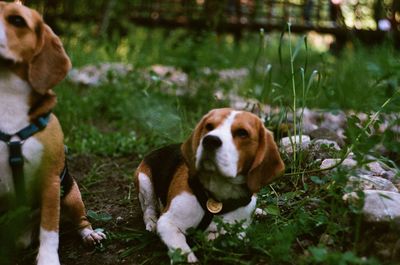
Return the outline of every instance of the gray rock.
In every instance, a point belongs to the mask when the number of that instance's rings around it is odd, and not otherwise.
[[[344,145],[345,144],[343,139],[334,131],[327,128],[325,128],[321,127],[311,131],[309,134],[312,140],[313,139],[324,139],[334,141],[340,146],[343,147]]]
[[[366,168],[371,171],[374,175],[379,176],[385,175],[386,171],[387,170],[383,169],[382,164],[377,161],[373,161],[375,162],[371,162],[367,164],[366,163]]]
[[[349,177],[348,186],[353,188],[353,189],[372,190],[378,190],[385,191],[398,192],[398,190],[391,181],[388,180],[380,177],[361,174],[357,176],[353,176]]]
[[[227,80],[244,80],[249,74],[249,70],[246,68],[239,68],[237,69],[227,69],[221,70],[218,72],[219,78],[226,81]]]
[[[323,113],[323,120],[321,124],[321,128],[322,127],[335,131],[339,129],[344,128],[345,125],[347,120],[346,118],[346,114],[344,112],[340,111],[335,114],[334,114],[330,112]]]
[[[302,128],[304,133],[308,134],[313,131],[317,129],[318,129],[317,122],[318,114],[314,111],[311,110],[305,107],[303,111],[299,110],[297,114],[300,119],[302,114],[303,121],[302,122]]]
[[[390,167],[386,164],[380,161],[374,161],[369,163],[364,166],[365,170],[370,174],[375,176],[379,176],[395,183],[399,183],[400,179],[396,178],[397,172],[396,174],[396,169],[394,169]]]
[[[117,77],[123,77],[133,70],[133,66],[129,64],[119,63],[102,63],[98,65],[88,65],[79,69],[72,69],[69,74],[68,77],[71,82],[81,85],[92,86],[98,86],[108,81],[109,74],[111,73]]]
[[[302,135],[301,139],[300,136],[296,135],[298,136],[285,137],[280,140],[280,145],[283,150],[289,155],[293,154],[293,149],[295,144],[296,146],[296,150],[304,150],[308,148],[311,143],[311,141],[310,137],[306,135]]]
[[[329,158],[323,160],[320,166],[320,169],[325,169],[333,166],[337,164],[342,159],[335,159]],[[351,169],[357,166],[357,162],[355,160],[348,158],[346,158],[342,163],[342,164],[338,166],[341,167],[348,169]],[[324,171],[327,172],[329,171]]]
[[[318,139],[314,141],[313,142],[313,146],[317,148],[317,151],[326,147],[326,148],[330,147],[328,148],[338,151],[342,150],[341,149],[337,143],[337,142],[331,140],[325,139]]]
[[[172,66],[170,66],[155,64],[157,65],[153,65],[150,67],[150,71],[154,72],[156,74],[165,81],[170,82],[179,86],[183,86],[187,85],[188,77],[188,75],[182,71]]]
[[[384,222],[388,222],[395,221],[400,223],[400,194],[395,192],[371,190],[367,190],[363,192],[365,194],[363,210],[364,217],[367,222],[379,223]]]
[[[334,141],[329,140],[325,139],[317,139],[319,140],[312,141],[310,145],[309,146],[309,152],[311,155],[310,157],[314,159],[325,159],[335,157],[337,157],[337,154],[341,149],[338,144]]]

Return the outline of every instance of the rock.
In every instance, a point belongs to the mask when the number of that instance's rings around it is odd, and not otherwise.
[[[337,154],[341,149],[337,143],[333,141],[324,139],[317,139],[319,140],[312,141],[310,145],[309,146],[309,154],[310,152],[312,158],[315,159],[325,159],[333,157],[337,157]]]
[[[237,69],[224,69],[219,71],[218,74],[220,79],[224,81],[231,80],[244,80],[249,74],[249,70],[246,68],[239,68]]]
[[[329,130],[331,129],[321,127],[311,131],[309,134],[311,139],[323,139],[330,140],[335,142],[341,147],[343,147],[345,143],[344,144],[344,140],[340,137],[338,135],[335,131]]]
[[[385,191],[398,192],[398,190],[391,181],[385,179],[380,177],[361,174],[357,176],[351,176],[349,177],[348,186],[354,189],[371,190],[378,190]]]
[[[323,113],[322,117],[323,119],[322,124],[321,122],[321,127],[329,129],[333,131],[344,128],[345,125],[347,120],[346,117],[345,113],[341,111],[340,111],[335,114],[330,112]]]
[[[71,70],[67,78],[72,82],[80,85],[93,86],[98,86],[108,81],[110,74],[114,75],[118,77],[122,77],[126,76],[129,72],[133,70],[133,66],[129,64],[117,63],[104,63],[97,65],[89,65],[76,70],[76,68]]]
[[[373,162],[369,162],[371,163],[366,164],[367,169],[369,170],[377,176],[381,176],[387,171],[385,170],[384,170],[379,162],[375,161]]]
[[[320,169],[324,169],[329,168],[337,164],[342,159],[335,159],[329,158],[323,160],[320,166]],[[342,163],[342,164],[338,166],[343,168],[350,169],[351,169],[357,166],[357,162],[355,160],[348,158],[346,158]],[[324,172],[329,172],[327,171],[326,171]]]
[[[364,166],[365,170],[370,174],[375,176],[379,176],[395,183],[398,183],[400,180],[396,177],[396,173],[395,169],[391,168],[387,165],[384,163],[380,161],[374,161],[369,163]]]
[[[365,196],[364,201],[364,205],[362,210],[364,217],[367,222],[377,223],[394,221],[400,223],[400,194],[395,192],[388,191],[368,190],[364,191]]]
[[[150,71],[154,73],[165,81],[170,82],[178,86],[186,86],[188,81],[188,75],[185,73],[172,66],[156,65],[154,65],[150,67]]]
[[[281,139],[280,144],[281,148],[288,157],[292,156],[295,143],[296,143],[296,152],[302,152],[302,156],[304,160],[309,162],[314,161],[317,159],[324,159],[333,157],[337,157],[337,153],[341,150],[339,146],[336,142],[329,140],[324,139],[320,139],[313,141],[311,141],[310,137],[306,135],[302,135],[300,144],[300,136],[285,137]]]
[[[392,171],[386,171],[381,175],[382,177],[391,181],[395,183],[399,183],[400,181],[399,177],[397,177],[395,172],[391,170]],[[400,175],[397,175],[398,176],[400,176]]]
[[[311,143],[311,141],[310,137],[306,135],[302,135],[301,138],[298,136],[285,137],[280,140],[280,144],[283,150],[289,155],[293,154],[293,148],[296,143],[296,150],[304,150],[308,148]]]
[[[260,208],[256,208],[254,213],[256,217],[263,217],[267,216],[267,212],[264,210]]]
[[[317,122],[318,114],[314,111],[311,110],[307,108],[304,108],[303,112],[299,111],[298,110],[298,114],[299,118],[301,118],[301,114],[303,115],[303,119],[302,123],[303,131],[304,133],[308,134],[317,129],[318,129]]]

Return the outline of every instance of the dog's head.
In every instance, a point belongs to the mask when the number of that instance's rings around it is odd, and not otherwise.
[[[61,41],[45,23],[39,13],[19,3],[9,3],[0,1],[0,60],[10,62],[18,67],[17,74],[27,81],[36,92],[40,94],[44,94],[51,88],[64,79],[71,66],[70,61],[63,48]]]
[[[260,188],[270,182],[284,171],[284,164],[280,157],[277,146],[273,138],[272,133],[265,128],[261,120],[255,115],[251,113],[224,108],[225,109],[215,109],[206,114],[198,124],[190,137],[182,146],[182,153],[189,167],[191,174],[195,174],[200,171],[206,171],[215,172],[224,177],[234,182],[236,178],[244,176],[249,189],[253,192],[258,192]]]

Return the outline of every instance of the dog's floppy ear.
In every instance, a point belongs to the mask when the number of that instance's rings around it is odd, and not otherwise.
[[[190,174],[194,174],[196,172],[196,168],[195,164],[197,147],[199,146],[201,137],[201,133],[204,126],[205,121],[208,116],[209,115],[205,115],[202,119],[196,126],[194,130],[191,134],[189,138],[182,144],[181,149],[184,159],[187,164],[188,165]]]
[[[255,158],[253,163],[249,171],[247,178],[247,184],[249,189],[254,193],[258,192],[262,187],[269,183],[275,178],[279,176],[283,173],[284,169],[284,164],[281,158],[276,144],[271,133],[261,125],[259,131],[259,143]]]
[[[47,25],[43,24],[41,28],[38,31],[39,39],[38,52],[29,63],[29,68],[28,77],[30,85],[40,94],[45,94],[50,89],[64,79],[71,67],[71,62],[64,49],[60,40]]]

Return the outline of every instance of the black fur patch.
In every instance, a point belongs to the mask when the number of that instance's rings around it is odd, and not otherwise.
[[[169,187],[176,170],[177,170],[178,166],[182,165],[184,162],[180,147],[181,147],[181,144],[173,144],[161,148],[152,152],[144,158],[144,162],[150,167],[152,176],[153,183],[156,195],[161,201],[164,206],[166,205],[168,192]]]
[[[68,171],[67,163],[65,161],[65,166],[60,176],[61,180],[60,187],[61,185],[61,197],[63,198],[71,191],[74,181],[74,180]]]

